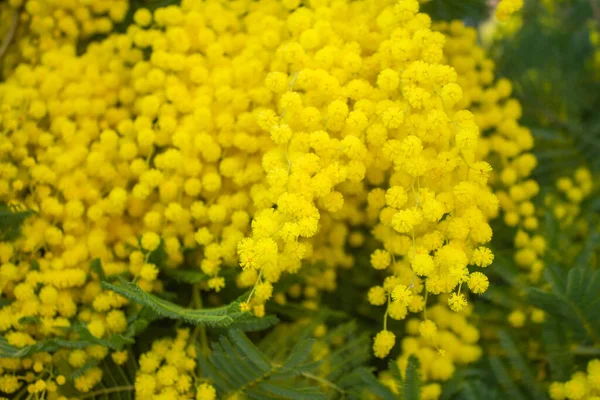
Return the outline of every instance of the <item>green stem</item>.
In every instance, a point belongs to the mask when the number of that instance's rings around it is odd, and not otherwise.
[[[326,386],[331,388],[340,393],[345,393],[345,391],[341,388],[335,384],[323,378],[317,376],[313,374],[306,372],[301,372],[301,376],[302,376],[308,379],[316,381]]]
[[[389,293],[388,295],[386,309],[384,316],[384,318],[383,329],[387,331],[387,319],[389,311],[390,295]]]
[[[246,302],[249,303],[250,303],[251,300],[257,285],[261,282],[261,279],[263,270],[262,267],[259,271],[259,273],[254,285],[250,293]]]
[[[11,25],[7,34],[4,40],[0,46],[0,58],[2,58],[8,49],[13,39],[18,25],[19,15],[19,10],[14,10],[11,20]]]
[[[576,355],[595,357],[600,355],[600,348],[590,347],[579,346],[572,351]]]
[[[203,355],[207,356],[209,353],[208,341],[207,336],[206,329],[204,325],[197,325],[194,329],[191,338],[191,343],[194,343],[199,333],[200,339],[201,348]],[[203,309],[203,304],[200,291],[200,287],[197,283],[193,288],[192,295],[192,303],[194,308]]]
[[[126,391],[132,391],[136,388],[132,385],[127,385],[125,386],[119,386],[101,389],[91,392],[88,393],[83,396],[80,397],[80,399],[92,398],[99,395],[105,395],[105,394],[121,392]]]

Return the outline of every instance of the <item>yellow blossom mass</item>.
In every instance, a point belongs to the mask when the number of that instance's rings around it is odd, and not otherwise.
[[[138,399],[215,399],[224,396],[223,382],[210,376],[208,362],[220,363],[218,349],[242,345],[245,358],[257,363],[266,378],[291,366],[261,359],[245,341],[225,339],[216,328],[242,329],[241,321],[251,321],[250,331],[271,327],[275,312],[304,325],[307,310],[316,321],[310,332],[319,339],[311,355],[331,356],[346,340],[339,331],[328,331],[326,299],[334,297],[376,326],[366,334],[375,358],[391,357],[402,373],[418,359],[423,383],[421,399],[437,399],[456,369],[482,357],[473,299],[494,297],[493,260],[502,259],[492,242],[500,222],[515,246],[511,258],[533,283],[540,282],[549,245],[541,232],[545,223],[536,198],[542,188],[531,176],[537,165],[532,131],[518,122],[524,113],[508,78],[496,79],[495,65],[478,42],[478,32],[460,21],[434,22],[417,0],[185,0],[161,7],[123,1],[11,0],[0,5],[0,33],[8,38],[0,43],[0,201],[13,214],[26,213],[15,236],[0,240],[0,351],[6,345],[13,353],[0,354],[0,393],[10,395],[23,390],[33,398],[66,399],[94,395],[107,377],[106,363],[118,367],[136,366],[127,387]],[[556,182],[556,192],[543,199],[563,228],[576,226],[582,205],[593,193],[593,173],[583,167]],[[587,376],[549,386],[552,399],[583,399],[597,389],[596,363],[590,362]],[[548,316],[542,308],[511,306],[505,320],[513,329],[546,322]],[[132,352],[132,344],[156,318],[174,318],[175,336],[155,337]],[[494,11],[500,21],[523,9],[523,0],[502,0]],[[265,383],[259,390],[285,398],[285,390]],[[393,380],[385,370],[378,379],[397,393]],[[339,285],[354,284],[350,299],[339,294]],[[208,336],[221,344],[209,347]]]

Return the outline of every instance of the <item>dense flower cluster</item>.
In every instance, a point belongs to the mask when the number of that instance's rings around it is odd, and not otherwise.
[[[539,190],[539,184],[529,177],[538,162],[531,152],[533,145],[533,138],[529,129],[519,125],[518,121],[522,113],[520,103],[511,97],[512,85],[507,79],[494,80],[494,64],[485,54],[482,48],[477,45],[477,33],[473,28],[465,27],[459,20],[448,24],[439,24],[438,29],[447,34],[448,40],[444,50],[449,62],[459,73],[459,82],[466,92],[465,105],[474,113],[476,122],[483,132],[480,149],[482,156],[490,160],[494,168],[491,178],[491,182],[496,191],[503,214],[504,223],[510,227],[516,227],[519,232],[533,232],[539,227],[539,220],[533,201]],[[537,237],[536,241],[543,242],[543,237]]]
[[[97,34],[107,34],[112,31],[115,24],[124,20],[128,10],[128,0],[64,1],[30,0],[10,0],[5,3],[0,4],[0,16],[3,22],[0,30],[1,36],[12,40],[13,44],[3,50],[9,52],[4,55],[0,69],[0,76],[7,76],[19,62],[38,63],[43,52],[59,48],[63,44],[76,44],[78,40],[87,38]]]
[[[196,385],[192,377],[196,364],[196,351],[194,345],[189,343],[189,330],[178,330],[175,339],[168,338],[160,339],[152,343],[151,350],[141,355],[139,361],[139,369],[135,380],[136,398],[141,400],[148,399],[172,399],[192,397],[192,389],[196,386],[196,400],[215,400],[215,389],[207,383],[201,383]]]
[[[565,382],[553,382],[549,388],[549,394],[551,399],[556,400],[596,400],[600,399],[600,359],[590,360],[587,366],[587,373],[582,371],[574,373],[569,381]]]
[[[273,285],[285,274],[300,272],[305,265],[322,265],[304,276],[307,308],[320,291],[335,290],[337,269],[354,266],[348,247],[366,247],[365,230],[378,242],[370,256],[371,267],[381,272],[381,284],[369,289],[368,302],[385,307],[383,329],[374,337],[374,355],[385,358],[397,342],[395,334],[387,329],[387,317],[401,321],[414,312],[430,316],[420,323],[411,318],[409,345],[402,341],[402,364],[410,354],[418,354],[425,366],[435,381],[448,379],[456,365],[477,360],[476,332],[458,312],[470,310],[466,293],[483,294],[490,284],[482,270],[493,262],[490,221],[502,206],[506,223],[533,231],[537,225],[530,199],[539,189],[528,177],[535,164],[530,133],[517,124],[521,107],[510,98],[511,84],[504,80],[494,82],[493,65],[476,45],[474,32],[459,23],[434,26],[416,0],[312,1],[299,8],[299,1],[183,1],[181,6],[137,10],[127,31],[90,44],[83,54],[76,53],[77,38],[110,31],[126,14],[126,1],[101,1],[82,7],[26,0],[23,9],[26,32],[18,34],[18,63],[0,86],[0,200],[36,211],[26,222],[19,242],[0,244],[0,291],[12,302],[0,309],[0,332],[10,345],[21,347],[46,339],[67,337],[68,328],[77,320],[98,340],[127,330],[126,299],[100,286],[100,277],[90,271],[89,260],[101,258],[105,274],[127,276],[148,292],[162,292],[162,274],[185,263],[209,276],[201,288],[219,292],[226,283],[222,270],[234,268],[236,286],[253,289],[242,309],[263,317],[267,300],[286,301]],[[159,342],[140,358],[138,395],[153,398],[195,394],[208,399],[215,389],[193,381],[185,331]],[[38,392],[56,393],[52,356],[43,352],[30,359],[4,361],[11,373],[36,372],[26,381]],[[60,351],[72,368],[83,367],[88,359],[104,359],[110,352],[103,346]],[[88,392],[103,377],[100,368],[90,368],[73,382],[80,392]],[[165,251],[165,265],[150,262],[152,252]],[[0,383],[17,391],[22,383],[6,378]],[[426,310],[427,298],[437,296],[445,300]],[[125,362],[125,354],[113,352],[115,363]],[[498,172],[495,176],[489,163],[497,158]],[[504,187],[496,198],[491,186]],[[22,317],[33,317],[35,322],[22,323]]]
[[[398,360],[398,366],[401,372],[405,370],[409,357],[413,355],[418,358],[420,365],[421,379],[424,384],[421,390],[421,400],[434,400],[440,397],[441,391],[441,383],[451,378],[457,366],[475,362],[481,357],[482,351],[477,344],[479,337],[479,330],[467,321],[467,317],[472,313],[470,307],[466,312],[457,314],[452,312],[444,304],[440,303],[428,308],[427,312],[428,318],[424,321],[414,318],[408,319],[406,326],[406,336],[401,339],[401,354]],[[396,393],[402,388],[396,388],[393,378],[386,372],[379,378]]]
[[[573,177],[562,177],[556,181],[556,191],[545,196],[544,201],[544,207],[549,209],[556,219],[562,232],[566,232],[572,227],[580,228],[586,230],[586,222],[577,220],[580,210],[580,203],[586,199],[591,193],[593,185],[592,175],[588,169],[581,167],[574,172]],[[545,252],[547,245],[543,236],[534,232],[530,234],[520,229],[515,236],[514,244],[516,249],[515,256],[515,261],[518,266],[528,270],[530,279],[534,282],[538,282],[544,267],[541,258]],[[562,252],[566,255],[570,253],[569,249],[562,248]]]

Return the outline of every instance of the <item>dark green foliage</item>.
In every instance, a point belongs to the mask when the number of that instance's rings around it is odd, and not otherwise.
[[[402,388],[403,395],[404,400],[420,400],[420,387],[421,381],[419,369],[419,361],[414,355],[409,358],[404,380]]]
[[[458,369],[449,381],[444,385],[441,400],[476,400],[481,399],[498,400],[506,398],[502,395],[508,393],[495,382],[494,377],[488,365],[481,362],[470,366]],[[515,400],[520,400],[516,397]]]
[[[569,325],[576,339],[581,340],[587,340],[597,344],[600,339],[599,335],[600,329],[600,271],[589,268],[574,268],[564,274],[565,278],[562,282],[566,282],[566,286],[557,283],[552,286],[552,291],[546,291],[536,288],[529,288],[528,296],[531,303],[553,316],[561,319],[564,323]]]
[[[257,399],[287,398],[292,399],[326,399],[325,395],[319,387],[310,383],[315,377],[312,373],[318,365],[305,361],[314,342],[310,339],[302,340],[293,348],[284,363],[275,363],[271,361],[245,336],[239,330],[229,330],[226,336],[221,336],[218,342],[213,342],[211,346],[212,351],[209,357],[200,356],[198,362],[201,369],[213,382],[221,398],[234,393],[244,393],[248,398]]]
[[[435,20],[444,20],[448,21],[457,19],[464,20],[471,25],[475,25],[488,17],[491,13],[489,7],[484,1],[478,0],[432,0],[422,5],[421,10],[429,15]]]
[[[507,357],[511,361],[511,366],[518,374],[531,398],[539,399],[541,400],[547,398],[546,394],[541,388],[535,377],[533,370],[526,358],[520,350],[512,337],[506,332],[506,331],[502,330],[498,332],[498,334],[500,341],[500,345],[505,352]]]
[[[593,66],[594,49],[590,41],[590,30],[600,22],[593,19],[592,1],[583,0],[571,0],[560,2],[552,2],[554,11],[546,7],[543,2],[527,1],[523,14],[523,25],[514,35],[497,40],[492,48],[500,75],[508,77],[514,83],[515,93],[523,106],[525,124],[531,128],[536,140],[535,152],[541,164],[534,173],[539,183],[550,185],[556,177],[562,175],[564,171],[578,167],[585,160],[595,171],[600,169],[600,160],[597,155],[600,150],[600,119],[596,111],[600,98],[600,82],[597,67]]]
[[[569,379],[574,368],[574,356],[569,347],[568,336],[569,328],[561,323],[560,320],[549,316],[543,327],[542,334],[542,340],[549,364],[550,374],[553,381],[565,381]]]
[[[386,400],[393,400],[401,397],[396,395],[388,388],[380,383],[368,368],[362,367],[345,376],[340,382],[340,385],[349,393],[348,397],[354,399],[361,399],[361,397],[366,392],[371,393],[381,399]]]
[[[318,341],[334,348],[326,357],[315,360],[315,339],[308,337],[315,324],[285,326],[286,337],[281,337],[276,329],[273,334],[267,335],[257,346],[238,330],[231,329],[217,341],[211,344],[211,351],[209,355],[203,355],[199,348],[199,367],[208,377],[217,389],[220,396],[224,398],[234,393],[244,393],[248,398],[255,399],[288,398],[293,399],[363,399],[368,392],[385,400],[391,400],[397,398],[390,390],[379,382],[368,368],[364,366],[369,356],[370,344],[365,336],[357,335],[355,322],[349,322],[338,327]],[[342,339],[343,344],[335,346],[332,342]]]
[[[32,216],[33,211],[24,209],[20,207],[10,206],[4,203],[0,203],[0,241],[11,241],[16,239],[21,234],[21,227],[27,217]]]

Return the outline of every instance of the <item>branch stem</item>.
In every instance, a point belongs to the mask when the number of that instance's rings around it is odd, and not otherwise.
[[[13,39],[17,29],[18,23],[19,13],[16,9],[13,13],[11,20],[11,25],[8,32],[0,46],[0,59],[2,58],[8,49]]]
[[[90,392],[85,395],[80,397],[80,399],[92,398],[98,395],[101,395],[126,391],[132,391],[136,388],[132,385],[127,385],[125,386],[119,386],[108,388],[101,389],[91,392]]]

